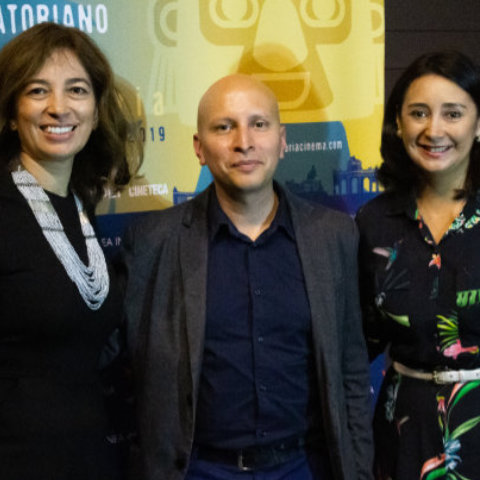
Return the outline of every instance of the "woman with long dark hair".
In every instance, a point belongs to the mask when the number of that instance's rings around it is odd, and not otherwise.
[[[140,143],[133,141],[129,120],[114,84],[114,76],[104,55],[87,35],[76,29],[43,22],[22,33],[6,44],[0,52],[0,418],[0,477],[4,480],[117,480],[124,477],[114,447],[107,442],[107,415],[103,399],[98,366],[103,346],[122,318],[122,299],[112,270],[108,267],[92,226],[94,208],[106,190],[116,191],[129,181],[131,168],[141,157]]]
[[[480,70],[470,59],[458,52],[436,52],[423,55],[410,65],[396,83],[386,105],[381,148],[383,160],[377,176],[386,191],[361,208],[357,216],[361,236],[360,251],[360,281],[367,340],[372,358],[389,347],[390,367],[386,373],[376,408],[374,426],[376,449],[376,478],[380,480],[431,480],[440,478],[471,480],[480,478],[480,146]]]

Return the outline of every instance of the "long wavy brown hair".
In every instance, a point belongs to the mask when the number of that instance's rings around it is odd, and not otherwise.
[[[11,120],[16,118],[18,97],[29,81],[41,68],[54,51],[65,50],[73,52],[91,78],[98,111],[98,124],[85,146],[75,157],[71,179],[71,187],[89,209],[94,207],[105,194],[106,188],[115,193],[128,183],[132,174],[136,172],[142,161],[142,141],[135,127],[135,123],[126,103],[115,84],[115,78],[108,60],[100,49],[90,37],[78,29],[49,22],[45,22],[32,27],[20,34],[5,45],[0,52],[0,164],[9,169],[17,162],[20,151],[20,142],[17,132],[10,128]]]

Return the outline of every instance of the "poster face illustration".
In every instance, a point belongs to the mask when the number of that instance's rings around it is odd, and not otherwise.
[[[272,88],[279,101],[282,121],[287,124],[287,139],[291,139],[286,158],[280,166],[276,179],[285,182],[301,182],[316,171],[322,189],[329,195],[334,195],[334,171],[352,169],[350,157],[355,156],[367,170],[378,163],[378,149],[383,103],[383,71],[384,37],[383,3],[365,0],[197,0],[153,0],[151,4],[154,18],[153,36],[158,46],[148,94],[149,102],[162,97],[165,112],[176,117],[177,127],[195,127],[197,101],[212,82],[224,75],[237,72],[254,75]],[[196,187],[183,184],[178,176],[176,190],[185,193],[184,197],[174,194],[173,203],[205,187],[211,179],[207,172],[199,172]],[[369,193],[371,172],[367,171],[367,180],[358,179],[359,189],[366,188]],[[345,193],[353,189],[349,186],[339,190]]]
[[[277,179],[301,195],[352,213],[358,205],[377,192],[373,169],[379,162],[379,146],[383,104],[384,28],[383,0],[182,0],[24,1],[1,0],[0,5],[0,45],[30,26],[43,21],[51,21],[77,27],[92,36],[109,58],[144,138],[145,158],[139,173],[128,188],[119,195],[105,198],[98,207],[98,215],[128,214],[163,208],[190,198],[209,184],[211,177],[208,170],[200,168],[192,147],[198,101],[208,86],[222,76],[237,72],[254,75],[273,89],[279,101],[281,118],[287,127],[287,152],[278,169]]]

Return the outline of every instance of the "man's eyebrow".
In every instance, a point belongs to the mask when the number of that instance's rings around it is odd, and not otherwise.
[[[234,123],[234,119],[230,117],[226,116],[224,117],[216,117],[211,119],[209,123],[211,124],[222,123]]]

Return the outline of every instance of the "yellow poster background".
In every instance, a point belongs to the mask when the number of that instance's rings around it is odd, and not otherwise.
[[[107,55],[144,135],[145,157],[139,174],[121,195],[107,198],[99,205],[98,214],[136,212],[167,207],[174,203],[174,190],[193,194],[203,187],[208,178],[201,170],[192,148],[192,136],[195,131],[197,102],[208,86],[222,76],[236,72],[254,75],[269,85],[278,96],[282,121],[288,125],[295,125],[297,137],[304,123],[325,145],[330,131],[326,126],[332,125],[335,137],[341,134],[342,154],[333,170],[348,168],[345,158],[361,159],[361,169],[366,170],[378,165],[384,89],[384,0],[116,0],[64,2],[46,1],[16,1],[1,0],[0,5],[0,40],[2,44],[32,24],[47,20],[78,27],[93,37]],[[317,171],[322,168],[322,148],[312,154],[312,165]]]

